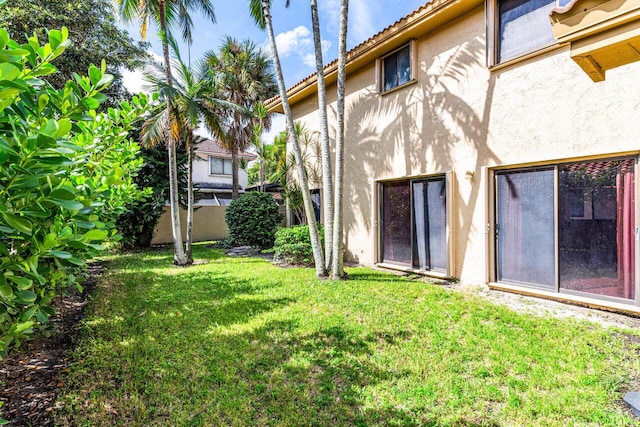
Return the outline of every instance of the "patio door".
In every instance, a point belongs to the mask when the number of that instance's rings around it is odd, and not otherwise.
[[[448,262],[446,181],[444,176],[428,178],[387,182],[381,184],[382,216],[381,240],[382,244],[382,261],[425,270],[447,272]]]
[[[587,295],[628,302],[636,299],[635,176],[636,160],[632,158],[566,163],[540,168],[495,172],[495,219],[496,281],[532,286],[550,291]]]
[[[496,205],[497,220],[496,224],[497,276],[498,281],[521,283],[549,289],[555,289],[554,204],[554,169],[549,169],[530,170],[498,173],[496,177],[497,195]]]

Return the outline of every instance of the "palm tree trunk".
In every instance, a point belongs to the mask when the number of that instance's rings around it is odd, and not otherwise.
[[[325,269],[330,272],[332,268],[332,263],[334,216],[334,200],[333,183],[329,137],[327,113],[326,94],[326,88],[324,76],[322,48],[317,4],[317,0],[310,0],[316,62],[318,93],[318,106],[320,115],[321,127],[321,145],[322,171],[322,178],[323,186],[322,193],[325,239]]]
[[[335,196],[334,210],[335,208],[333,243],[333,261],[331,273],[332,279],[336,280],[344,278],[343,261],[344,250],[343,231],[343,199],[344,177],[344,115],[345,107],[344,103],[345,93],[346,67],[346,44],[348,13],[348,0],[341,0],[339,39],[338,62],[337,93],[337,120],[336,153]]]
[[[239,152],[237,143],[234,139],[232,146],[231,152],[232,166],[232,199],[236,199],[239,194],[239,181],[238,177],[239,169],[238,165],[239,161],[238,156],[239,158]]]
[[[315,263],[316,273],[317,277],[326,277],[326,273],[321,245],[310,193],[300,145],[296,133],[292,113],[288,99],[275,39],[270,12],[270,0],[262,0],[262,4],[265,22],[270,42],[279,90],[287,124],[287,128],[296,161],[296,167],[309,227],[311,245]]]
[[[191,131],[187,137],[186,147],[188,156],[188,199],[187,206],[188,204],[187,213],[186,246],[186,252],[187,264],[193,264],[192,249],[192,235],[194,211],[194,201],[193,178],[193,136]]]
[[[167,128],[165,132],[167,144],[169,167],[170,208],[171,212],[172,227],[174,247],[174,263],[178,265],[186,265],[187,258],[184,252],[181,229],[178,196],[178,184],[176,154],[176,142],[173,137],[171,130]],[[159,1],[159,8],[162,37],[162,45],[164,60],[166,79],[169,86],[173,85],[171,70],[169,49],[167,35],[166,4],[164,0]],[[171,106],[168,102],[167,107],[169,115],[171,116]]]

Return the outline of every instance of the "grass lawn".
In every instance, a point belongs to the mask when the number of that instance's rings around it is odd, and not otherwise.
[[[87,310],[69,379],[60,396],[56,420],[59,425],[170,425],[518,425],[635,425],[621,403],[622,393],[640,373],[639,346],[628,342],[624,334],[585,323],[520,314],[489,303],[475,296],[452,291],[422,281],[402,278],[362,268],[347,269],[350,280],[338,283],[316,280],[312,269],[281,269],[261,259],[230,258],[204,246],[195,247],[195,257],[209,262],[189,268],[174,268],[170,251],[156,251],[112,257]]]

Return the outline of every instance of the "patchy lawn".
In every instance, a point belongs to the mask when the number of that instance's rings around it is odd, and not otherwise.
[[[173,268],[171,253],[155,251],[114,257],[90,301],[66,387],[58,398],[57,425],[539,425],[630,425],[635,423],[621,402],[622,394],[640,373],[639,348],[621,333],[590,324],[519,314],[474,297],[417,280],[411,280],[362,268],[347,269],[351,280],[338,283],[316,280],[311,269],[280,269],[261,259],[224,257],[220,252],[197,245],[195,257],[209,262],[189,268]]]

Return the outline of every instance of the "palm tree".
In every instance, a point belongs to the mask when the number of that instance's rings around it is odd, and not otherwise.
[[[215,15],[212,0],[113,0],[122,20],[126,23],[139,21],[142,39],[146,38],[149,23],[154,22],[159,28],[163,51],[164,67],[166,82],[169,87],[173,86],[169,48],[169,28],[177,25],[181,31],[183,39],[190,43],[192,42],[192,28],[193,24],[190,13],[194,11],[198,11],[215,23]],[[167,128],[164,135],[168,153],[169,169],[169,179],[171,214],[174,246],[174,263],[178,265],[186,265],[188,260],[183,247],[179,213],[176,154],[176,143],[175,134]],[[173,116],[172,111],[166,111],[167,118]],[[171,103],[167,103],[166,108],[171,109]]]
[[[269,113],[263,102],[259,102],[254,105],[254,115],[258,120],[258,124],[254,125],[253,130],[253,137],[254,141],[253,143],[257,150],[259,162],[259,173],[260,191],[265,192],[265,179],[266,181],[265,173],[266,151],[264,144],[263,144],[261,136],[264,130],[264,121],[269,117]]]
[[[344,157],[345,153],[344,142],[344,122],[345,108],[344,104],[345,92],[346,70],[346,46],[348,15],[348,8],[349,0],[341,0],[340,17],[338,60],[337,93],[337,110],[336,114],[337,118],[335,182],[335,195],[334,208],[335,210],[333,236],[333,261],[331,273],[332,279],[336,280],[344,278],[343,260],[344,250],[343,227],[343,199],[344,177]]]
[[[255,104],[276,94],[277,89],[272,65],[266,53],[259,48],[251,40],[240,42],[228,35],[224,40],[218,52],[209,52],[205,54],[205,61],[220,78],[220,83],[222,96],[229,101],[250,110]],[[270,115],[260,119],[254,114],[249,116],[236,109],[226,111],[226,128],[227,138],[225,142],[221,141],[222,145],[231,152],[232,162],[232,198],[237,198],[239,192],[238,173],[238,164],[239,152],[247,149],[252,144],[252,132],[255,125],[261,124],[267,131],[270,127]]]
[[[318,228],[315,218],[307,177],[304,166],[300,145],[296,134],[294,121],[287,95],[280,61],[277,49],[275,35],[273,29],[270,7],[270,0],[250,0],[250,11],[252,16],[258,25],[262,28],[266,28],[270,42],[272,53],[272,58],[275,68],[279,92],[281,99],[286,120],[288,133],[292,146],[296,162],[296,169],[302,192],[302,195],[310,233],[310,238],[316,271],[317,277],[326,277],[323,252],[320,243]]]
[[[321,129],[320,143],[322,163],[322,189],[323,195],[322,199],[323,207],[325,230],[325,267],[328,272],[332,269],[333,235],[334,217],[334,200],[333,183],[329,137],[326,98],[326,88],[324,76],[324,70],[317,0],[310,0],[315,56],[316,60],[318,109],[319,109]]]
[[[209,69],[204,62],[200,62],[196,67],[195,71],[183,62],[175,39],[169,38],[173,53],[173,59],[172,64],[176,71],[176,75],[172,86],[167,83],[165,74],[156,68],[156,72],[146,72],[145,77],[156,89],[160,97],[161,105],[151,117],[145,121],[142,131],[143,141],[154,143],[162,140],[165,135],[165,129],[171,129],[173,141],[183,141],[188,157],[187,226],[186,247],[185,254],[188,264],[192,263],[192,244],[193,210],[194,199],[193,192],[193,155],[196,143],[202,138],[193,133],[202,122],[208,131],[222,142],[226,138],[222,125],[222,119],[218,114],[221,108],[235,108],[232,104],[217,98],[218,90],[218,83],[212,76]]]

